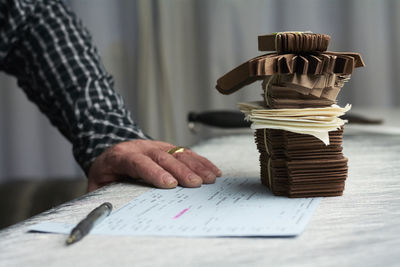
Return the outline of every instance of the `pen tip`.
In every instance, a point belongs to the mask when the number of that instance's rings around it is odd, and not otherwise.
[[[70,237],[66,240],[66,244],[69,245],[75,242],[76,238],[75,239],[75,235],[73,235],[69,236]]]

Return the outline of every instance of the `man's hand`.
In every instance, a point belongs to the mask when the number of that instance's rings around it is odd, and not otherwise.
[[[161,141],[143,140],[134,140],[117,144],[104,151],[93,163],[89,171],[88,184],[88,192],[115,181],[122,177],[141,178],[146,182],[160,188],[174,188],[179,184],[185,187],[199,187],[203,183],[214,183],[217,176],[221,176],[221,171],[207,159],[187,149],[182,152],[171,154],[166,152],[175,146]]]

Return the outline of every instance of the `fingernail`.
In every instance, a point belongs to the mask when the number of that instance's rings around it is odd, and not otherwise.
[[[198,182],[202,183],[202,180],[199,176],[191,174],[191,175],[188,176],[188,180],[189,178],[190,182],[195,183],[200,183]]]
[[[163,178],[164,184],[168,185],[166,186],[171,186],[176,185],[177,182],[176,179],[171,176],[167,176]]]
[[[212,182],[216,179],[216,175],[214,173],[210,172],[208,172],[208,175],[207,173],[206,178],[208,182]]]
[[[217,169],[217,175],[218,177],[222,175],[222,171],[219,169]]]

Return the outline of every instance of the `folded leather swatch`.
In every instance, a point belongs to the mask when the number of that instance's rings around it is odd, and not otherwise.
[[[269,188],[273,194],[282,196],[297,197],[339,196],[343,194],[348,171],[348,159],[342,154],[343,125],[345,121],[338,118],[350,109],[350,104],[343,108],[336,106],[336,99],[341,89],[350,78],[355,68],[366,66],[359,53],[326,51],[331,37],[325,34],[319,34],[292,32],[276,33],[258,37],[259,51],[276,51],[276,52],[258,56],[240,65],[217,80],[216,89],[223,94],[230,94],[258,80],[262,80],[263,102],[239,103],[239,108],[246,114],[246,118],[252,122],[251,126],[255,131],[255,140],[260,156],[260,170],[261,182]]]
[[[330,36],[326,34],[318,34],[303,32],[285,32],[281,33],[277,33],[268,35],[258,36],[258,45],[259,51],[276,51],[279,53],[294,53],[307,52],[322,51],[326,51],[328,47],[330,39]]]

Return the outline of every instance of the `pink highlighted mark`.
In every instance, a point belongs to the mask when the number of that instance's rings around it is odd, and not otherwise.
[[[177,219],[181,216],[190,209],[188,208],[186,208],[184,209],[178,213],[178,214],[173,217],[173,219]]]

